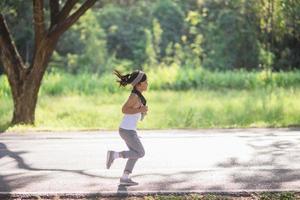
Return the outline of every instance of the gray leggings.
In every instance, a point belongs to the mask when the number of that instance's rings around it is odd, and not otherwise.
[[[119,131],[119,133],[122,138],[125,142],[129,149],[129,151],[122,151],[121,154],[123,158],[128,158],[124,171],[124,172],[131,173],[137,160],[145,155],[145,152],[142,144],[140,140],[137,135],[137,132],[133,130],[128,130],[120,128]]]

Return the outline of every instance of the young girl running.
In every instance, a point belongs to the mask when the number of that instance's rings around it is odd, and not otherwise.
[[[145,73],[141,71],[135,71],[130,74],[122,75],[119,71],[115,70],[114,73],[118,78],[119,85],[124,87],[129,84],[131,84],[133,88],[131,93],[126,103],[122,106],[122,111],[124,115],[123,119],[119,127],[119,133],[121,137],[125,142],[129,149],[128,151],[117,152],[113,151],[108,151],[107,153],[106,168],[109,169],[114,160],[118,158],[123,158],[128,159],[122,176],[120,179],[120,185],[124,185],[128,186],[137,185],[138,183],[133,181],[129,176],[131,174],[135,164],[137,160],[145,155],[145,151],[136,131],[137,127],[137,123],[139,120],[143,120],[143,118],[146,114],[148,110],[146,104],[146,100],[142,94],[143,92],[147,90],[148,83],[147,82],[147,77]]]

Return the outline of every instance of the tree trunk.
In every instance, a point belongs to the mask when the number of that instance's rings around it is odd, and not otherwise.
[[[54,50],[58,40],[58,38],[47,38],[41,42],[39,47],[40,47],[38,52],[36,52],[30,72],[27,75],[22,85],[16,85],[12,86],[12,90],[14,95],[13,94],[14,108],[14,112],[12,122],[12,124],[34,124],[35,120],[35,110],[38,98],[38,95],[42,80],[48,64],[48,62]]]
[[[49,42],[43,42],[45,46],[41,45],[40,51],[36,53],[31,70],[25,75],[24,79],[16,84],[13,82],[10,84],[11,86],[13,97],[14,107],[14,111],[13,115],[12,124],[34,124],[35,118],[35,110],[38,97],[38,94],[44,74],[46,70],[49,59],[51,56],[58,40],[52,40],[50,45]]]
[[[39,85],[35,85],[29,82],[31,81],[29,80],[24,83],[24,84],[18,92],[19,96],[13,96],[14,108],[13,116],[11,124],[34,124],[35,118],[35,111],[38,95]]]
[[[35,52],[32,65],[30,67],[26,67],[20,56],[9,32],[6,24],[4,19],[2,15],[0,15],[0,44],[1,48],[0,53],[0,58],[2,61],[6,75],[7,75],[11,90],[13,99],[14,107],[13,117],[11,123],[14,124],[33,124],[35,119],[35,111],[38,95],[39,90],[43,76],[46,70],[47,65],[50,58],[58,40],[57,36],[51,38],[45,37],[40,39],[38,47]]]
[[[14,124],[34,124],[35,120],[35,110],[37,102],[39,89],[50,58],[54,50],[60,36],[74,24],[88,9],[94,5],[97,0],[86,0],[75,12],[70,15],[70,13],[78,0],[68,0],[63,8],[59,12],[59,0],[49,0],[50,4],[51,25],[48,30],[45,29],[44,14],[44,0],[33,0],[33,21],[35,33],[35,43],[34,54],[32,64],[28,67],[26,67],[14,43],[3,15],[0,12],[0,61],[2,61],[4,68],[6,74],[11,88],[14,105],[13,117],[11,123]]]

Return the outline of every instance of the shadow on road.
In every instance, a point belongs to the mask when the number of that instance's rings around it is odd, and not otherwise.
[[[97,175],[93,175],[88,173],[83,170],[72,170],[60,169],[42,168],[38,168],[32,167],[25,162],[21,155],[24,154],[29,153],[25,151],[12,151],[8,148],[6,144],[0,142],[0,160],[6,157],[13,159],[19,169],[23,169],[28,171],[22,171],[14,173],[11,173],[8,175],[1,174],[1,170],[0,173],[0,192],[8,192],[16,190],[16,189],[25,187],[28,184],[30,184],[37,181],[41,181],[47,178],[43,175],[25,175],[30,171],[54,171],[72,173],[80,174],[81,175],[90,177],[106,179],[116,179],[113,177],[101,176]],[[2,166],[11,164],[11,159],[6,162],[4,160],[3,164],[1,163]]]
[[[259,173],[252,173],[252,174],[241,171],[236,170],[231,174],[232,182],[237,183],[243,185],[243,189],[259,189],[260,185],[265,185],[269,189],[281,189],[285,183],[290,183],[294,181],[300,180],[300,171],[297,169],[291,169],[292,166],[288,166],[284,163],[299,163],[300,159],[299,155],[300,143],[297,141],[283,139],[281,140],[275,139],[277,135],[270,133],[259,136],[254,139],[250,137],[247,141],[247,145],[251,148],[255,150],[255,152],[252,157],[252,158],[246,161],[241,161],[234,157],[230,158],[225,161],[218,164],[217,167],[231,168],[238,167],[247,168],[265,166],[269,166],[269,169],[263,169],[259,170]]]
[[[117,191],[117,195],[123,197],[127,197],[128,195],[128,191],[126,186],[120,185],[119,184]]]
[[[260,190],[263,188],[273,190],[279,190],[286,189],[287,185],[294,185],[295,189],[300,189],[295,183],[300,180],[300,171],[299,169],[286,164],[289,163],[300,163],[300,153],[299,155],[300,145],[299,140],[294,140],[291,138],[277,138],[276,133],[269,132],[261,135],[256,136],[258,137],[237,136],[246,139],[246,144],[253,152],[250,156],[242,160],[238,157],[232,157],[215,164],[216,171],[212,170],[202,170],[200,167],[199,170],[183,171],[172,173],[147,173],[137,175],[133,177],[156,176],[160,177],[159,181],[155,182],[150,180],[147,185],[151,186],[151,190],[164,191],[177,190],[190,191],[199,189],[199,183],[202,183],[201,177],[206,176],[205,180],[209,180],[203,186],[207,192],[213,191],[228,190],[228,188],[238,188],[245,191],[250,190]],[[212,184],[215,177],[207,178],[207,174],[211,172],[211,176],[225,175],[224,178],[228,178],[228,182],[234,186],[219,184],[218,181]],[[199,181],[194,179],[194,177],[199,177]],[[200,160],[204,158],[196,158]],[[223,174],[219,173],[223,170]]]
[[[21,173],[15,173],[8,175],[4,175],[0,173],[0,191],[10,192],[11,191],[15,189],[24,187],[25,186],[32,181],[38,181],[44,178],[42,177],[44,176],[36,176],[38,175],[32,176],[22,176],[22,179],[18,178],[23,174]],[[4,157],[8,157],[16,161],[18,167],[25,169],[30,167],[24,162],[24,161],[20,155],[25,153],[27,152],[22,151],[14,152],[9,150],[5,144],[0,142],[0,159],[3,159]]]

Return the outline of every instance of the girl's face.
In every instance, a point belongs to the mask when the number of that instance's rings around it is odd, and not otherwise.
[[[142,92],[147,90],[148,86],[148,83],[146,79],[145,81],[141,82],[136,86],[138,90]]]

